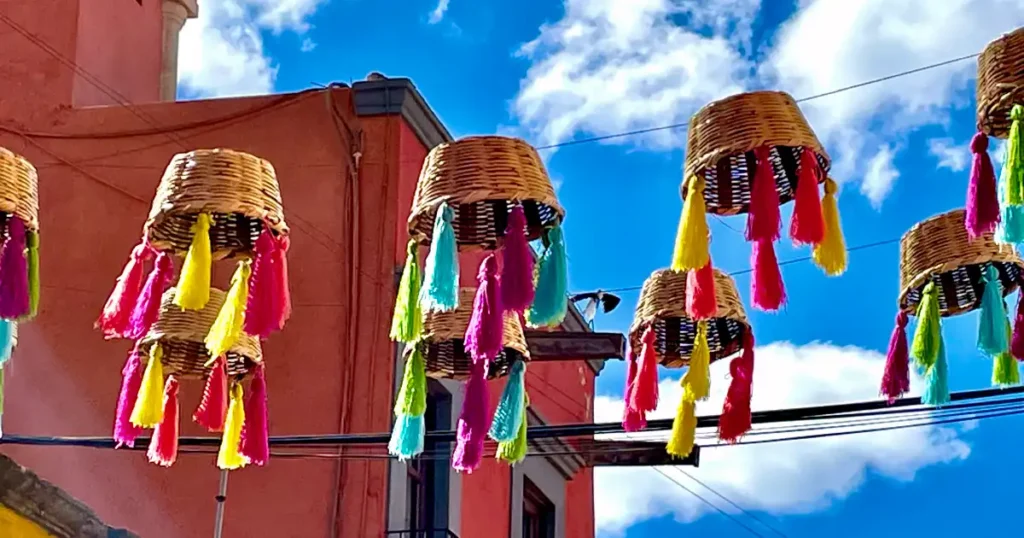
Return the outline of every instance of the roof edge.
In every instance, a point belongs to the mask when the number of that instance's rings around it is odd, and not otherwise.
[[[357,115],[366,116],[393,114],[400,114],[428,150],[440,144],[452,141],[453,137],[409,78],[379,78],[352,83],[353,100]]]

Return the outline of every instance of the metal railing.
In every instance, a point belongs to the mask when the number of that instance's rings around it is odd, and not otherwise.
[[[449,529],[429,529],[425,530],[397,530],[385,532],[385,537],[392,538],[458,538],[460,537]]]

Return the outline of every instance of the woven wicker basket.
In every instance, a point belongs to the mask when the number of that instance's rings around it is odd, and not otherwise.
[[[430,312],[424,317],[423,337],[420,345],[424,346],[425,367],[427,375],[434,378],[466,380],[470,376],[472,360],[465,351],[463,341],[470,319],[476,289],[463,287],[460,291],[460,308],[449,312]],[[506,375],[512,364],[517,360],[529,360],[529,354],[523,330],[519,319],[512,315],[506,315],[504,322],[504,351],[489,364],[488,379]]]
[[[210,229],[211,247],[214,259],[249,257],[266,220],[274,233],[280,235],[289,233],[284,219],[280,191],[273,166],[267,161],[246,153],[225,149],[211,149],[178,154],[170,162],[159,185],[145,229],[149,241],[155,248],[185,256],[194,236],[191,229],[199,213],[209,213],[214,221]]]
[[[4,148],[0,148],[0,212],[16,215],[23,221],[27,230],[32,231],[39,231],[38,213],[39,209],[38,194],[38,178],[36,170],[32,164],[22,157]]]
[[[988,44],[978,59],[977,86],[976,94],[977,104],[977,122],[979,131],[991,136],[1007,138],[1010,126],[1010,110],[1014,104],[1024,104],[1024,28],[1020,28],[1001,37]]]
[[[759,91],[735,95],[709,104],[697,112],[690,120],[684,178],[682,191],[685,198],[688,183],[693,176],[703,173],[706,180],[705,196],[707,212],[722,215],[729,215],[748,212],[752,177],[756,169],[754,149],[768,145],[781,204],[793,199],[802,147],[809,147],[814,151],[822,172],[819,176],[823,182],[830,167],[830,160],[793,98],[786,93],[773,91]]]
[[[410,236],[423,244],[430,244],[436,212],[442,202],[448,202],[454,213],[453,227],[459,247],[497,248],[505,232],[509,208],[518,201],[523,205],[528,224],[528,235],[531,240],[539,237],[544,229],[560,222],[564,215],[543,163],[535,149],[523,140],[499,136],[476,136],[437,146],[426,157],[417,186],[412,211],[408,223]]]
[[[173,374],[183,379],[204,379],[211,369],[204,364],[210,359],[204,341],[223,304],[226,293],[215,288],[210,288],[210,298],[205,308],[199,311],[183,310],[173,304],[175,289],[171,287],[162,297],[159,319],[140,343],[139,350],[147,354],[155,341],[162,345],[165,374]],[[230,376],[242,376],[249,372],[255,363],[262,361],[262,352],[258,339],[243,333],[227,354],[227,371]]]
[[[642,333],[652,325],[655,332],[655,349],[660,363],[666,367],[679,368],[687,366],[693,348],[697,325],[685,312],[687,273],[665,269],[654,272],[644,283],[630,331],[630,341],[633,349],[640,350]],[[742,349],[742,336],[750,327],[734,282],[728,274],[715,269],[715,287],[718,312],[716,317],[708,321],[707,336],[712,362],[732,356]]]
[[[915,314],[925,285],[930,281],[935,282],[939,290],[938,296],[940,312],[944,316],[951,316],[979,308],[983,290],[982,276],[988,264],[993,264],[998,271],[1004,294],[1008,295],[1017,288],[1024,264],[1012,246],[997,244],[989,233],[974,241],[969,241],[965,227],[965,210],[955,210],[928,219],[915,225],[901,238],[901,291],[899,299],[899,307],[911,315]]]

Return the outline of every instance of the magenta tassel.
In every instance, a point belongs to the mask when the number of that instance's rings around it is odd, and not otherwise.
[[[1018,297],[1017,309],[1015,316],[1010,346],[1010,350],[1013,357],[1020,361],[1024,361],[1024,287]]]
[[[179,383],[175,376],[169,376],[165,385],[163,405],[163,419],[156,427],[147,453],[149,461],[160,466],[169,467],[175,462],[178,450],[179,424],[180,407],[178,399]]]
[[[501,275],[501,300],[505,310],[522,313],[533,303],[535,292],[533,279],[534,275],[534,257],[527,240],[527,222],[522,205],[515,205],[509,213],[508,224],[505,232],[503,250],[503,265]]]
[[[632,404],[638,370],[637,360],[634,352],[630,348],[627,359],[627,365],[626,384],[624,392],[624,410],[622,424],[626,432],[634,432],[639,431],[646,427],[646,413],[636,408]]]
[[[907,337],[905,328],[908,322],[908,315],[901,310],[896,317],[896,326],[892,333],[887,354],[887,358],[880,391],[887,399],[890,404],[910,390],[909,367],[909,358]]]
[[[8,220],[8,237],[4,244],[0,258],[0,318],[9,319],[16,319],[29,314],[30,308],[27,262],[25,253],[26,247],[25,227],[20,218],[13,216]]]
[[[265,378],[265,366],[261,365],[257,369],[251,385],[250,394],[245,406],[245,423],[242,431],[240,452],[252,463],[261,467],[268,462],[270,454],[269,449],[267,390]]]
[[[162,295],[172,279],[174,268],[172,258],[166,253],[162,252],[157,256],[154,268],[150,273],[136,303],[129,322],[125,337],[134,340],[141,338],[146,335],[159,316],[159,311]]]
[[[477,362],[472,365],[472,374],[467,382],[457,430],[457,443],[453,456],[452,466],[456,471],[471,473],[479,467],[483,458],[484,444],[491,419],[488,412],[489,404],[489,397],[487,383],[485,377],[485,363]]]
[[[965,222],[969,237],[975,239],[986,233],[994,232],[1000,219],[1000,209],[998,200],[996,180],[992,163],[987,152],[989,143],[988,138],[984,133],[979,132],[975,134],[971,142],[971,149],[973,157],[970,180],[967,196],[966,217]]]
[[[466,352],[472,357],[475,362],[480,362],[493,359],[503,351],[504,316],[497,276],[497,261],[495,256],[492,252],[481,263],[478,273],[478,287],[473,306],[473,310],[464,340]]]
[[[122,383],[116,411],[113,438],[118,448],[122,446],[134,447],[134,443],[137,437],[142,433],[143,429],[132,424],[130,419],[142,382],[142,367],[137,344],[136,348],[131,351],[122,371]]]
[[[113,289],[96,324],[106,338],[121,338],[128,329],[133,308],[136,303],[143,284],[144,263],[151,258],[153,253],[147,244],[144,242],[134,247],[129,261],[124,268]]]
[[[281,330],[291,314],[291,302],[289,284],[289,277],[287,259],[287,251],[289,250],[290,240],[288,236],[283,236],[276,239],[277,248],[274,252],[274,273],[276,281],[276,293],[273,294],[274,302],[275,321],[274,325],[275,329]]]
[[[275,311],[275,296],[278,284],[275,260],[277,246],[276,242],[268,228],[264,228],[255,244],[255,257],[249,282],[249,290],[244,319],[244,330],[247,334],[261,338],[267,338],[274,329],[279,319],[279,313]]]

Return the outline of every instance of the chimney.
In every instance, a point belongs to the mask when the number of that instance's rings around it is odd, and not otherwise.
[[[163,26],[163,39],[162,62],[160,78],[160,101],[176,101],[178,67],[179,35],[187,19],[198,17],[198,0],[162,0]]]

